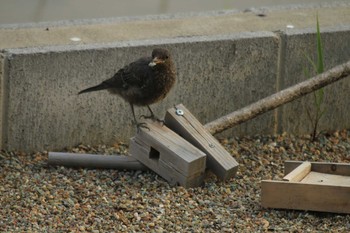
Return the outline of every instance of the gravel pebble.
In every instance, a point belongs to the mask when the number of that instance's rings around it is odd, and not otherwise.
[[[263,209],[260,205],[260,180],[265,179],[281,179],[283,175],[283,162],[287,160],[344,162],[350,163],[350,130],[343,130],[332,133],[322,134],[316,142],[310,142],[310,136],[296,136],[285,134],[280,135],[219,139],[224,146],[240,164],[236,177],[224,183],[219,181],[212,173],[208,173],[203,187],[193,188],[173,187],[153,172],[83,169],[76,169],[61,167],[52,167],[47,165],[48,153],[44,152],[28,154],[17,152],[0,151],[0,198],[1,202],[0,215],[0,232],[169,232],[262,232],[266,231],[287,232],[350,232],[350,215],[290,210]],[[128,150],[127,144],[118,142],[113,147],[80,145],[66,150],[71,152],[82,153],[127,154]]]

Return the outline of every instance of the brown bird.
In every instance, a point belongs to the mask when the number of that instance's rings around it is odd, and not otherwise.
[[[154,119],[160,121],[154,114],[149,105],[160,101],[165,98],[168,93],[173,86],[176,80],[175,68],[170,54],[168,50],[161,48],[157,48],[152,51],[152,57],[143,57],[125,66],[115,73],[113,77],[104,81],[100,84],[80,91],[78,94],[102,90],[107,90],[112,94],[117,94],[130,104],[134,121],[135,126],[136,124],[138,131],[140,126],[146,128],[145,123],[139,123],[136,119],[134,109],[134,105],[139,106],[146,106],[150,112],[151,116],[146,116],[142,115],[141,117]]]

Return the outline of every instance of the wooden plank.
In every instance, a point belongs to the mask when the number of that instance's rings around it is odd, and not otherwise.
[[[285,181],[294,182],[298,182],[302,180],[309,172],[310,174],[311,168],[311,163],[309,162],[304,162],[301,164],[289,173],[282,179]]]
[[[333,185],[350,185],[350,176],[346,176],[329,174],[316,172],[311,171],[310,173],[303,178],[300,182],[303,183],[314,184]]]
[[[152,170],[161,176],[166,180],[172,185],[180,184],[185,187],[196,187],[202,185],[204,178],[205,166],[203,166],[202,170],[194,174],[187,176],[182,173],[176,165],[172,164],[162,160],[162,156],[158,159],[153,159],[149,158],[150,149],[149,145],[145,144],[146,143],[136,141],[136,138],[131,138],[130,143],[130,153],[139,160],[139,161],[143,163]]]
[[[322,162],[311,162],[311,171],[312,171],[329,174],[341,175],[350,176],[350,164],[346,163],[323,162]],[[286,176],[289,173],[302,163],[304,162],[302,161],[285,161],[284,166]]]
[[[329,185],[311,184],[277,181],[263,180],[261,184],[262,189],[261,198],[261,203],[263,207],[267,208],[290,209],[305,210],[340,213],[350,213],[350,185]]]
[[[82,154],[62,152],[49,152],[48,161],[49,165],[58,166],[76,167],[87,168],[94,168],[115,169],[119,169],[142,170],[148,170],[148,168],[139,162],[134,158],[130,156],[112,155],[106,155],[86,154]]]
[[[202,172],[206,165],[206,154],[191,144],[174,132],[167,127],[159,123],[151,121],[146,121],[148,129],[142,128],[139,133],[135,136],[135,140],[139,143],[143,143],[154,150],[159,153],[159,159],[167,163],[173,164],[173,166],[177,168],[180,173],[190,176],[199,172]],[[140,159],[136,157],[132,154],[135,158]]]
[[[229,179],[235,175],[238,168],[238,164],[236,161],[224,148],[204,127],[181,103],[173,108],[169,109],[166,114],[165,119],[165,124],[171,129],[180,135],[195,146],[204,152],[207,156],[207,167],[211,169],[220,179],[225,180]],[[177,114],[179,110],[182,111],[180,115]]]
[[[201,173],[194,174],[188,177],[185,176],[172,167],[171,165],[160,160],[159,165],[159,172],[164,175],[160,175],[172,185],[176,185],[179,184],[184,187],[187,188],[192,187],[196,187],[200,186],[204,184],[204,179],[205,173],[204,169]]]

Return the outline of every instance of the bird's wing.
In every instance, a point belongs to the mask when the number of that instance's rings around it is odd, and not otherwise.
[[[146,84],[151,74],[152,70],[149,64],[152,60],[152,58],[150,57],[145,57],[139,59],[134,62],[133,62],[119,70],[113,77],[105,81],[104,82],[104,83],[113,88],[120,88],[127,89],[130,87],[140,87],[140,88]]]

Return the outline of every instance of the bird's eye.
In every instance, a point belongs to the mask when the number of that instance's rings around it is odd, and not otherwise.
[[[169,58],[167,54],[165,57],[165,59],[168,59]]]

